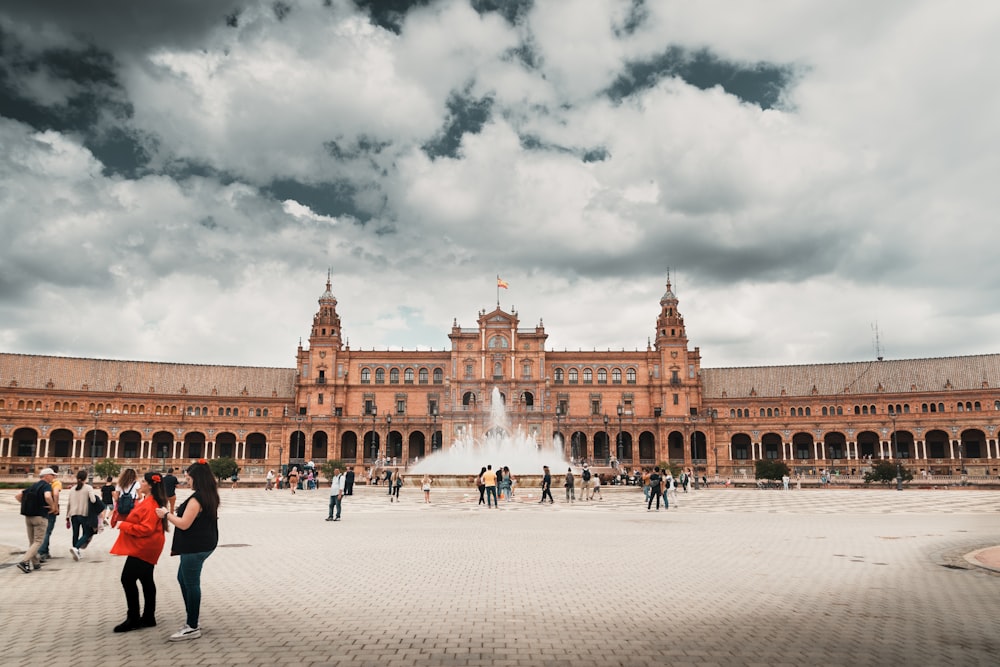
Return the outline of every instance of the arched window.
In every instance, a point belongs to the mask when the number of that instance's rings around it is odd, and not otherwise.
[[[506,349],[509,347],[509,343],[505,337],[499,335],[495,335],[489,339],[488,344],[489,349]]]
[[[862,413],[863,415],[867,415],[868,413],[868,406],[862,406]]]
[[[404,370],[404,383],[412,384],[414,380],[414,372],[412,368],[408,368]]]
[[[843,415],[843,408],[840,406],[838,406],[836,410],[838,416],[839,415]]]
[[[823,416],[827,416],[828,414],[828,408],[825,406],[823,406],[821,410],[821,415]]]
[[[593,380],[593,374],[592,370],[588,368],[583,371],[583,381],[587,384],[591,384]]]
[[[938,403],[938,412],[944,412],[945,410],[943,401],[942,403]]]
[[[398,368],[392,368],[389,375],[391,385],[392,384],[398,384],[400,377]]]
[[[958,403],[957,404],[957,411],[960,412],[964,412],[964,407],[962,403],[960,402]]]
[[[979,401],[975,401],[977,402],[974,402],[974,410],[977,411],[981,411],[981,404]]]
[[[375,384],[385,384],[385,370],[381,368],[377,368],[375,372]]]
[[[626,382],[629,384],[636,384],[636,370],[631,368],[626,371]]]
[[[494,367],[493,374],[495,378],[503,377],[503,366],[501,362],[495,362]]]
[[[765,417],[765,409],[763,408],[762,407],[759,411],[759,416],[761,417]]]
[[[418,375],[420,384],[428,384],[429,374],[427,368],[421,368]]]
[[[369,384],[371,380],[371,371],[367,368],[363,368],[361,371],[361,384]]]
[[[806,407],[805,410],[805,415],[807,416],[811,416],[811,409],[810,407]]]
[[[873,404],[870,408],[870,414],[873,414],[871,415],[877,414],[877,407],[874,405]]]
[[[607,384],[607,369],[599,369],[597,373],[598,384]]]
[[[612,382],[615,384],[621,384],[622,379],[622,375],[621,370],[616,368],[612,370]]]
[[[555,372],[555,381],[560,383],[564,381],[564,371],[560,368],[556,368],[554,374]],[[997,403],[1000,404],[1000,402]],[[1000,409],[1000,407],[997,408]]]
[[[578,369],[570,369],[568,376],[569,382],[572,384],[578,382]]]
[[[735,418],[736,416],[736,411],[733,409],[731,409],[730,412],[730,418]],[[998,403],[1000,403],[999,401]]]

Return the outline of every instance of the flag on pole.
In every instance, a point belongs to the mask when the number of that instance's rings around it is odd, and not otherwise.
[[[508,283],[500,278],[501,277],[497,276],[497,287],[499,288],[508,289],[509,287]]]

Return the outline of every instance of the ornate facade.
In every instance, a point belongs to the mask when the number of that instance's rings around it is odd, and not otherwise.
[[[668,282],[646,350],[559,352],[547,349],[545,326],[522,327],[516,312],[480,311],[475,327],[451,326],[445,351],[363,351],[345,345],[337,304],[328,280],[305,347],[298,346],[295,368],[266,368],[120,361],[0,353],[0,474],[21,474],[49,465],[72,468],[91,466],[96,459],[111,457],[140,469],[179,466],[198,457],[235,457],[247,476],[293,462],[334,458],[362,465],[386,456],[403,463],[430,455],[465,433],[481,434],[493,386],[498,388],[514,421],[543,441],[560,435],[568,458],[605,464],[612,456],[632,466],[669,461],[710,474],[752,474],[755,459],[782,459],[799,472],[858,472],[870,459],[899,458],[915,472],[997,474],[1000,467],[1000,355],[744,368],[702,368],[699,347],[690,348],[677,298]]]

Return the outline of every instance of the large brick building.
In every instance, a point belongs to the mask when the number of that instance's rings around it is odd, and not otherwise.
[[[544,326],[522,327],[516,312],[480,311],[475,327],[451,326],[449,349],[440,351],[364,351],[346,346],[329,279],[305,347],[298,346],[295,368],[268,368],[120,361],[0,353],[0,474],[20,474],[50,464],[77,469],[106,456],[143,469],[181,464],[199,457],[235,456],[245,474],[254,475],[290,462],[336,458],[362,465],[384,455],[408,462],[449,446],[460,434],[481,434],[493,386],[499,388],[509,414],[542,442],[560,433],[568,458],[605,462],[612,456],[632,465],[668,461],[722,475],[752,471],[755,459],[778,459],[803,472],[823,470],[858,471],[871,458],[900,458],[916,472],[996,474],[1000,465],[997,440],[1000,407],[1000,355],[742,368],[702,368],[699,348],[690,348],[678,302],[669,281],[645,351],[548,351]]]

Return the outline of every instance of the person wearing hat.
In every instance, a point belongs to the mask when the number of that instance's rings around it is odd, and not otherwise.
[[[39,472],[39,480],[28,489],[23,489],[15,495],[16,500],[21,504],[22,508],[21,512],[24,517],[29,541],[29,547],[24,556],[24,560],[18,563],[18,568],[25,573],[29,573],[34,569],[39,569],[41,564],[38,553],[44,538],[48,523],[49,513],[58,513],[58,508],[55,504],[52,483],[56,476],[55,471],[48,466]]]

